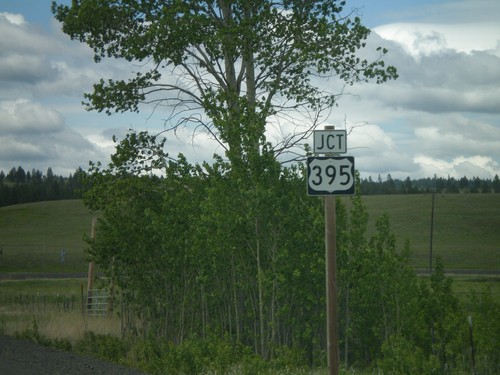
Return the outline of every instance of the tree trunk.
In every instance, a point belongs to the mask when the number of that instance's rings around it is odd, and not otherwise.
[[[261,354],[263,358],[267,357],[265,341],[265,325],[264,310],[263,287],[263,278],[261,262],[261,249],[259,235],[259,228],[258,217],[255,220],[256,247],[257,274],[258,288],[258,297],[259,319],[260,348]]]
[[[229,30],[225,34],[226,41],[223,46],[224,56],[226,86],[225,89],[225,99],[227,106],[227,121],[223,124],[219,124],[221,133],[227,142],[229,147],[228,156],[233,165],[237,165],[242,158],[242,142],[240,120],[241,113],[238,100],[239,96],[239,87],[236,74],[235,63],[235,57],[232,48],[235,44],[232,40]],[[231,29],[232,13],[231,9],[224,0],[219,0],[218,3],[222,13],[224,22],[227,29]]]
[[[344,346],[344,364],[345,368],[348,368],[349,355],[349,339],[350,317],[350,308],[349,303],[350,289],[349,282],[347,282],[346,290],[346,294],[345,321],[345,325]]]
[[[235,318],[234,318],[236,330],[236,341],[239,343],[241,339],[241,333],[240,335],[242,324],[242,322],[240,322],[240,317],[238,303],[236,283],[235,273],[234,252],[231,257],[231,265],[232,273],[231,271],[232,280],[233,298],[234,308],[234,312]]]
[[[256,111],[256,90],[255,67],[253,43],[253,27],[250,27],[245,33],[244,49],[242,54],[243,56],[243,62],[246,75],[246,97],[248,108],[248,112],[252,117],[249,121],[248,126],[249,146],[250,150],[254,152],[258,155],[260,154],[259,137],[264,133],[264,127]],[[245,2],[245,20],[250,20],[252,16],[251,2]],[[252,25],[249,21],[248,24]]]

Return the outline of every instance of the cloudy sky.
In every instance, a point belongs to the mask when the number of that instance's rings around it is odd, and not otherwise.
[[[365,84],[350,88],[325,122],[350,131],[347,144],[348,154],[354,156],[362,177],[381,175],[383,179],[390,173],[393,178],[446,176],[491,178],[500,173],[500,0],[353,0],[347,2],[347,9],[356,8],[364,23],[373,31],[369,40],[370,46],[385,46],[390,50],[385,62],[397,67],[400,79],[383,85]],[[140,114],[108,115],[85,111],[82,105],[83,93],[91,91],[92,84],[102,78],[124,78],[132,69],[124,63],[117,61],[95,64],[88,48],[63,34],[50,12],[50,0],[0,0],[0,169],[7,173],[13,167],[21,166],[28,171],[34,168],[45,172],[50,166],[56,174],[67,175],[79,167],[86,169],[90,160],[106,163],[113,150],[112,135],[123,136],[128,129],[158,131],[163,129],[165,115],[145,108]],[[184,153],[192,163],[210,159],[214,152],[222,154],[223,150],[201,136],[193,140],[191,131],[187,130],[167,136],[169,154]]]

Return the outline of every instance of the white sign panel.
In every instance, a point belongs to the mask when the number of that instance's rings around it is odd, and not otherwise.
[[[318,130],[313,132],[313,151],[315,154],[326,153],[347,153],[347,143],[346,145],[347,134],[345,130]]]
[[[351,195],[355,194],[355,176],[354,157],[350,156],[342,157],[307,157],[307,164],[308,195]]]

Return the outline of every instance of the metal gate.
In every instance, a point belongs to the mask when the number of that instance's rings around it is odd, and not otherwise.
[[[87,314],[90,316],[106,316],[108,313],[108,304],[110,295],[109,290],[105,289],[90,289],[87,293]]]

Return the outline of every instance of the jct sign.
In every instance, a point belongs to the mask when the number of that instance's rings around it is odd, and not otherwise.
[[[346,141],[347,135],[345,130],[317,130],[313,132],[313,151],[315,154],[334,153],[347,153],[347,146]]]
[[[354,157],[348,156],[342,157],[307,157],[307,164],[308,195],[351,195],[355,194],[355,176]]]

